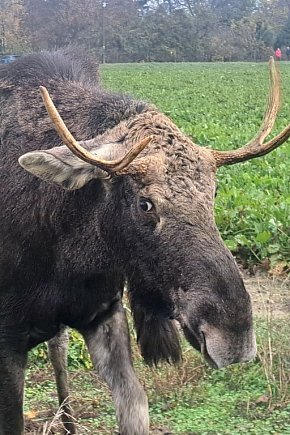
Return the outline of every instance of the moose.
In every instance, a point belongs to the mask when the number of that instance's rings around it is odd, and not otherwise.
[[[68,396],[66,368],[67,337],[65,327],[75,328],[82,334],[95,368],[111,389],[120,433],[124,435],[149,435],[148,401],[133,369],[126,315],[122,303],[123,289],[126,282],[141,353],[146,361],[153,364],[163,360],[175,362],[181,357],[178,322],[186,338],[213,367],[219,368],[254,358],[256,350],[250,299],[233,257],[222,241],[214,220],[214,202],[216,187],[216,172],[219,167],[245,161],[268,153],[286,141],[290,135],[290,125],[270,141],[264,142],[273,127],[280,101],[279,78],[273,59],[270,63],[271,84],[269,102],[260,132],[247,145],[232,151],[219,151],[196,145],[179,130],[175,124],[151,104],[104,90],[98,77],[95,62],[69,49],[28,55],[0,68],[0,137],[1,141],[0,192],[1,197],[0,220],[0,435],[19,435],[23,433],[23,396],[25,367],[28,351],[41,342],[49,341],[49,350],[54,367],[60,403]],[[67,433],[76,433],[69,405],[66,401],[64,423]]]

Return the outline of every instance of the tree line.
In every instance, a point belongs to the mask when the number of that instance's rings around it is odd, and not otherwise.
[[[100,60],[108,62],[178,61],[228,61],[263,60],[268,58],[279,45],[284,53],[286,46],[290,45],[290,0],[129,0],[0,0],[0,53],[19,53],[57,48],[73,44],[79,45],[98,56]]]

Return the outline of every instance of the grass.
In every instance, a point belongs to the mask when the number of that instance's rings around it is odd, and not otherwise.
[[[248,364],[236,365],[217,371],[210,369],[204,365],[199,355],[184,342],[183,362],[177,366],[164,365],[156,369],[149,368],[144,365],[134,344],[134,359],[139,378],[146,389],[150,405],[152,427],[166,427],[174,434],[218,435],[223,434],[239,435],[247,433],[256,435],[277,434],[290,434],[290,371],[289,342],[289,319],[272,320],[270,325],[263,319],[258,319],[256,325],[260,352],[256,360]],[[73,404],[81,434],[112,434],[115,427],[114,409],[109,391],[100,379],[89,369],[75,368],[79,363],[76,349],[82,345],[80,339],[74,334],[70,348],[70,373]],[[33,353],[31,357],[26,386],[26,410],[34,417],[33,421],[41,427],[48,421],[52,421],[57,410],[57,400],[51,368],[44,358],[40,360]],[[60,433],[59,423],[54,433]],[[43,356],[47,355],[42,345]],[[272,336],[269,342],[269,330]]]

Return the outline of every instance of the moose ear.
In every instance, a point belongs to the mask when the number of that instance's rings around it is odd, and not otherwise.
[[[78,158],[65,146],[61,146],[46,150],[42,150],[29,152],[21,156],[18,161],[23,168],[32,174],[48,182],[59,185],[66,189],[71,190],[79,189],[89,182],[90,180],[98,178],[104,178],[107,174],[106,172]],[[100,147],[95,147],[95,150],[91,148],[91,152],[101,157],[105,157],[112,159],[118,152],[118,144],[107,144]]]

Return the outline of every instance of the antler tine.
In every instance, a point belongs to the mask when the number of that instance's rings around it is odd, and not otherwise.
[[[264,117],[262,125],[257,135],[243,147],[232,151],[223,151],[213,150],[212,152],[216,160],[218,166],[229,165],[241,162],[265,155],[284,143],[290,136],[290,124],[280,133],[268,142],[263,143],[266,137],[268,136],[272,129],[279,109],[280,101],[280,75],[275,65],[273,57],[271,57],[269,62],[270,78],[270,88],[267,108]]]
[[[100,159],[81,146],[75,139],[69,131],[57,110],[46,88],[40,85],[40,90],[42,98],[49,116],[57,132],[64,143],[74,154],[82,160],[99,168],[109,173],[119,173],[130,164],[149,143],[152,139],[151,136],[145,138],[136,144],[122,157],[118,159],[110,161]]]

